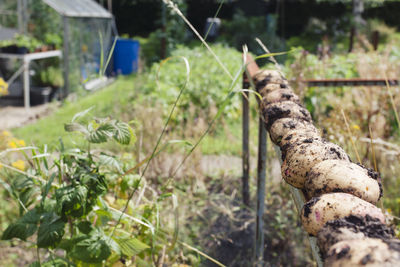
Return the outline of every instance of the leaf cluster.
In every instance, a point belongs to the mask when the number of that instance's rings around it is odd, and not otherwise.
[[[7,227],[1,237],[4,241],[16,238],[26,241],[34,240],[35,245],[51,252],[55,249],[65,251],[65,257],[54,254],[44,262],[37,261],[31,266],[79,266],[86,264],[100,265],[111,257],[113,262],[117,261],[121,258],[129,258],[140,253],[149,247],[127,232],[120,230],[114,233],[108,225],[110,221],[117,220],[118,216],[110,210],[107,204],[102,200],[108,188],[108,183],[104,166],[113,166],[118,165],[115,158],[104,153],[97,155],[89,151],[78,149],[66,149],[61,141],[58,157],[51,158],[55,168],[50,167],[44,154],[38,155],[34,153],[36,159],[41,159],[42,163],[37,160],[32,175],[19,177],[10,185],[10,191],[19,202],[21,209],[21,216]],[[77,131],[83,134],[88,143],[101,143],[112,139],[122,144],[129,144],[132,136],[132,130],[128,124],[116,120],[106,119],[94,119],[85,124],[83,118],[88,114],[90,109],[75,115],[72,122],[64,127],[70,131]],[[121,169],[116,168],[117,172],[121,173]],[[43,179],[35,179],[41,175]]]
[[[175,114],[172,119],[172,123],[180,124],[185,121],[192,119],[201,115],[207,118],[212,117],[212,108],[219,108],[221,104],[230,90],[231,80],[224,72],[209,52],[204,47],[200,46],[193,48],[179,46],[172,54],[173,58],[185,57],[188,61],[190,65],[190,72],[189,77],[190,81],[187,85],[184,92],[180,98]],[[176,60],[172,59],[165,63],[161,63],[153,65],[148,78],[143,87],[144,93],[159,105],[161,105],[160,110],[167,110],[174,102],[187,78],[185,66],[181,60]],[[232,48],[229,48],[222,45],[211,45],[212,49],[218,56],[229,71],[233,73],[240,69],[241,63],[241,53]],[[225,107],[224,112],[225,116],[235,118],[239,115],[238,111],[239,107],[239,99],[234,99],[231,105]],[[238,85],[235,89],[239,89]]]

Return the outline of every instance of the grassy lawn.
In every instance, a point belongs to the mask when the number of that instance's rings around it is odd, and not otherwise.
[[[117,118],[125,108],[128,109],[131,103],[129,103],[130,95],[132,95],[136,87],[135,82],[139,80],[134,76],[118,78],[113,84],[99,91],[81,97],[75,102],[67,102],[59,109],[49,116],[41,119],[33,124],[13,130],[13,133],[18,137],[25,140],[28,143],[36,145],[40,145],[47,144],[51,146],[58,144],[60,136],[66,144],[71,144],[75,142],[79,142],[79,138],[64,131],[64,124],[70,122],[74,114],[89,108],[93,107],[91,114],[97,117],[102,117],[111,116]]]

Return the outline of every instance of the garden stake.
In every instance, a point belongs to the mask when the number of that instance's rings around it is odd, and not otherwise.
[[[255,251],[255,265],[260,267],[264,265],[263,254],[264,256],[264,246],[263,221],[265,194],[266,172],[267,148],[267,132],[264,126],[264,119],[260,113],[259,122],[258,149],[257,177],[257,190],[256,223]],[[246,54],[246,58],[245,59],[247,64],[245,72],[245,76],[248,77],[248,84],[246,84],[247,87],[251,86],[255,91],[256,89],[252,78],[259,70],[257,65],[250,55]],[[259,105],[259,109],[261,109],[261,100],[257,98],[257,101]],[[248,97],[247,100],[247,106],[248,104]],[[246,95],[243,96],[245,99]]]
[[[244,205],[249,206],[250,204],[249,197],[249,99],[248,97],[250,92],[244,91],[242,95],[241,94],[242,100],[242,157],[242,168],[243,172],[242,181],[242,193],[243,201]],[[249,81],[245,72],[243,75],[243,89],[249,89]]]
[[[264,122],[260,113],[259,124],[258,156],[257,177],[257,207],[256,230],[256,266],[263,266],[264,245],[263,222],[265,195],[266,171],[267,149],[267,132],[264,126]]]

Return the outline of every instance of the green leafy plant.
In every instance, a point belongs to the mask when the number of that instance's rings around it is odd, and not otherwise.
[[[39,72],[36,78],[39,84],[46,86],[51,86],[55,88],[63,87],[64,83],[63,76],[61,69],[57,67],[51,66],[46,69],[42,70],[38,70]]]
[[[178,104],[178,110],[175,114],[181,114],[178,116],[174,114],[173,118],[172,123],[178,123],[202,116],[209,118],[222,102],[226,96],[230,87],[231,80],[214,60],[213,56],[209,54],[205,48],[201,47],[191,48],[180,46],[171,55],[176,58],[185,57],[190,63],[190,81]],[[152,66],[150,74],[143,88],[146,95],[166,108],[172,104],[179,93],[180,87],[186,80],[186,73],[185,66],[178,60],[171,59],[167,62],[163,62]],[[210,46],[226,65],[227,69],[232,73],[241,67],[241,54],[234,49],[221,45]],[[225,107],[225,117],[231,117],[235,118],[239,115],[238,111],[239,105],[239,99],[235,98],[230,105]],[[234,88],[239,90],[239,85]]]
[[[34,52],[36,48],[37,48],[43,45],[44,44],[32,36],[20,34],[16,34],[14,38],[9,40],[4,40],[0,42],[0,47],[10,46],[11,45],[15,45],[19,47],[24,47],[28,49],[30,53],[31,52]]]
[[[62,48],[63,42],[63,40],[60,34],[54,33],[46,33],[44,36],[44,42],[49,45],[54,45],[55,48],[58,49]]]
[[[19,177],[11,186],[15,198],[19,200],[21,211],[21,216],[7,227],[1,236],[4,241],[16,238],[26,241],[34,239],[34,244],[39,248],[44,248],[51,252],[51,257],[46,260],[49,266],[58,262],[58,266],[69,266],[77,264],[100,264],[114,254],[117,260],[121,257],[131,257],[150,247],[120,228],[114,233],[111,228],[107,226],[109,221],[116,217],[110,210],[103,198],[107,192],[108,184],[106,174],[107,166],[117,164],[115,158],[104,153],[97,155],[89,150],[73,149],[66,149],[61,141],[58,158],[52,158],[54,168],[49,165],[48,154],[43,151],[39,154],[36,148],[32,150],[34,168],[30,175]],[[133,132],[129,125],[123,122],[107,118],[95,119],[86,121],[84,118],[90,110],[86,110],[75,115],[71,123],[65,125],[66,131],[75,131],[81,133],[89,144],[103,143],[112,140],[125,145],[133,142]],[[60,258],[53,253],[54,249],[65,251],[65,257]],[[33,266],[41,266],[39,260]],[[138,183],[133,185],[139,187]]]

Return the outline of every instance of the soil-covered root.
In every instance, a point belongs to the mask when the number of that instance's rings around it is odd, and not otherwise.
[[[361,239],[342,241],[332,246],[327,255],[324,266],[327,267],[353,266],[384,267],[392,267],[400,265],[400,251],[394,248],[387,243],[379,239],[371,238],[365,238]]]
[[[255,82],[258,88],[259,87],[263,87],[268,84],[283,84],[288,85],[288,82],[286,78],[282,77],[282,76],[278,71],[274,70],[260,70],[254,77]]]
[[[291,89],[285,84],[278,84],[272,83],[270,84],[269,84],[261,86],[256,86],[257,91],[262,95],[265,96],[273,92],[278,90],[291,91]]]
[[[265,107],[270,104],[277,102],[289,101],[293,102],[297,104],[300,104],[300,100],[299,98],[292,90],[288,89],[279,89],[271,92],[265,95],[262,100],[262,107]]]
[[[311,116],[307,109],[291,101],[284,101],[282,102],[278,102],[270,104],[262,108],[263,116],[265,118],[265,122],[267,130],[269,130],[274,122],[279,119],[284,118],[295,118],[309,122],[313,121],[312,120]]]
[[[301,212],[301,218],[304,229],[310,234],[316,236],[317,234],[328,221],[339,219],[352,215],[356,215],[364,217],[368,215],[379,220],[381,223],[385,223],[385,217],[380,209],[372,204],[350,194],[344,193],[329,193],[321,196],[313,198],[305,204]]]
[[[335,244],[342,241],[349,240],[360,239],[368,237],[381,239],[385,241],[394,238],[394,230],[388,226],[384,224],[378,219],[367,215],[365,217],[361,216],[351,215],[340,219],[334,220],[327,222],[323,228],[318,232],[317,237],[317,242],[321,252],[322,256],[325,257],[329,249]]]
[[[303,139],[302,143],[289,144],[282,147],[282,156],[284,160],[282,166],[281,165],[282,176],[286,182],[297,188],[303,189],[305,184],[306,178],[312,167],[324,160],[334,159],[350,161],[349,157],[342,148],[332,143],[313,138]]]
[[[300,147],[301,145],[326,143],[326,140],[321,137],[318,131],[317,132],[311,129],[306,129],[308,130],[290,132],[282,138],[280,143],[279,144],[281,150],[282,156],[282,160],[285,160],[287,156],[286,156],[289,151],[289,154],[294,151],[296,147]]]
[[[275,121],[272,125],[269,132],[272,141],[279,146],[281,145],[281,141],[286,137],[288,137],[288,141],[298,135],[303,134],[312,137],[316,137],[320,136],[319,130],[310,122],[309,122],[295,118],[283,118]]]
[[[349,193],[375,205],[382,195],[382,188],[379,181],[370,176],[368,169],[362,167],[354,163],[340,160],[325,160],[313,166],[307,176],[305,184],[305,188],[308,196],[319,196],[325,193],[336,192],[342,192]]]

